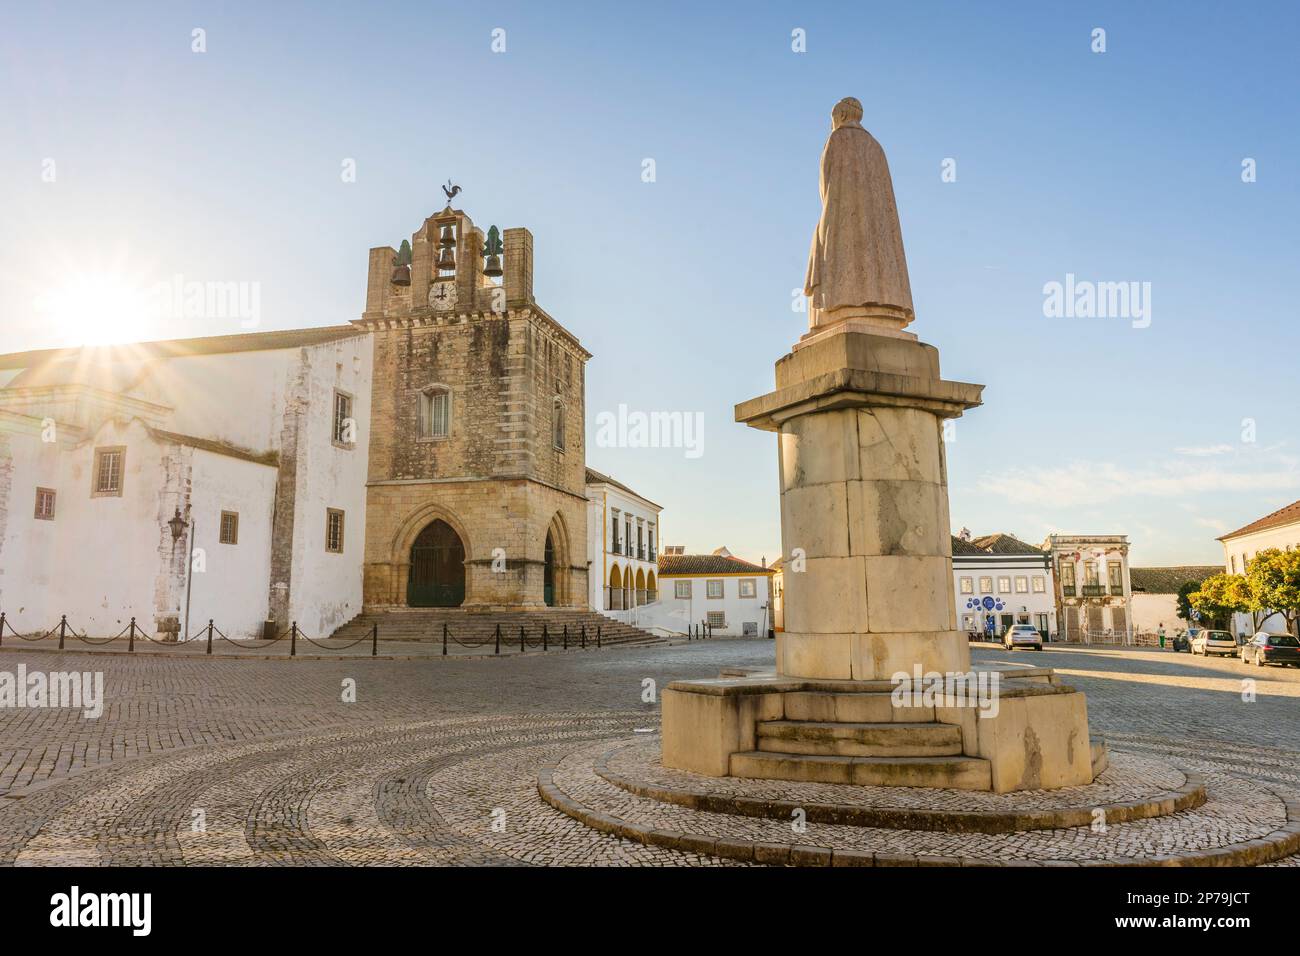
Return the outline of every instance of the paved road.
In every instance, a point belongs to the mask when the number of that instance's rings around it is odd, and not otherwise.
[[[504,659],[283,661],[205,660],[0,652],[0,671],[95,669],[105,676],[105,714],[91,721],[72,710],[0,709],[0,800],[0,862],[225,863],[385,862],[412,863],[680,862],[682,856],[577,832],[564,817],[537,806],[533,777],[536,768],[586,742],[625,736],[658,725],[658,705],[642,699],[647,678],[661,688],[674,679],[715,676],[722,667],[771,665],[770,641],[721,641]],[[1091,727],[1128,750],[1200,757],[1282,789],[1300,791],[1300,670],[1248,667],[1238,662],[1154,651],[1083,649],[1012,652],[977,647],[975,657],[1051,666],[1088,694]],[[355,680],[355,703],[342,699]]]

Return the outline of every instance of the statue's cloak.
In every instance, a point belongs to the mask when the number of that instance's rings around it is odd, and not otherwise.
[[[910,285],[892,182],[884,152],[874,137],[857,123],[847,122],[832,131],[821,156],[820,187],[823,211],[812,241],[804,290],[815,310],[823,314],[838,309],[888,306],[906,311],[909,321],[913,313]]]

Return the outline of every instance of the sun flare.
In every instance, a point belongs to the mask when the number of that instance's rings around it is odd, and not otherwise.
[[[37,296],[34,304],[37,313],[50,322],[50,331],[66,344],[71,346],[116,344],[142,340],[148,331],[151,295],[136,283],[115,272],[91,272],[70,277],[62,286],[48,290]]]

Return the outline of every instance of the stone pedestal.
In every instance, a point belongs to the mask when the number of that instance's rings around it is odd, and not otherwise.
[[[954,672],[970,670],[967,637],[957,630],[953,589],[943,421],[979,404],[982,386],[942,380],[937,350],[908,336],[876,334],[848,325],[805,341],[776,364],[776,391],[736,406],[737,421],[778,433],[785,591],[785,631],[777,637],[777,672],[779,676],[824,679],[886,680],[919,664],[924,671]]]
[[[983,699],[925,692],[933,674],[974,682],[967,637],[956,628],[943,422],[979,404],[982,386],[942,380],[936,350],[906,333],[844,323],[804,338],[776,367],[776,391],[736,406],[737,421],[778,433],[786,629],[777,639],[776,674],[707,681],[674,682],[663,694],[663,764],[696,773],[786,780],[1007,792],[1089,784],[1105,762],[1105,747],[1089,740],[1085,697],[1059,682],[1049,669],[984,665],[980,673],[989,689]]]

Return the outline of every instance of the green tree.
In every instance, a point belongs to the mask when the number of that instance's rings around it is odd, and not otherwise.
[[[1287,633],[1294,633],[1297,619],[1300,615],[1300,551],[1285,551],[1273,548],[1258,552],[1251,561],[1247,573],[1247,578],[1259,609],[1267,617],[1269,611],[1279,613],[1284,617]]]
[[[1234,612],[1248,613],[1250,609],[1250,592],[1245,576],[1225,574],[1212,575],[1203,581],[1187,595],[1188,606],[1198,612],[1211,627],[1224,627]],[[1179,616],[1183,618],[1182,607],[1183,596],[1180,589],[1179,602]]]

